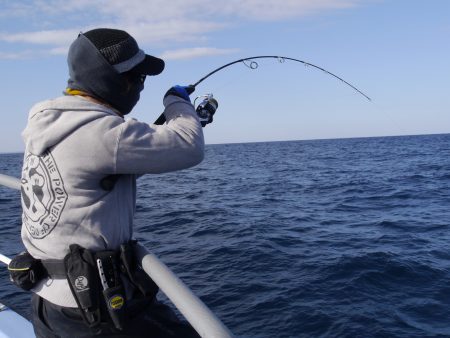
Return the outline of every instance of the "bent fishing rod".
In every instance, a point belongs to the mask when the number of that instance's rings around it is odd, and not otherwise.
[[[188,93],[191,94],[199,84],[214,74],[228,67],[238,63],[244,63],[244,65],[251,69],[255,69],[259,66],[257,62],[253,60],[260,59],[265,59],[270,58],[277,59],[280,63],[284,63],[287,60],[297,62],[317,69],[322,71],[327,74],[339,80],[353,89],[370,101],[372,99],[364,93],[353,85],[346,81],[342,78],[327,70],[323,68],[308,62],[301,60],[283,56],[279,56],[269,55],[267,56],[255,56],[251,57],[243,58],[233,61],[215,69],[207,74],[199,80],[193,84],[188,86]],[[155,124],[160,125],[165,122],[165,117],[162,113],[155,122]],[[251,61],[248,64],[247,61]]]

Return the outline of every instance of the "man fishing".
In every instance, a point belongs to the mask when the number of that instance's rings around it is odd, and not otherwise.
[[[28,252],[14,258],[10,271],[15,283],[33,291],[32,302],[33,324],[37,337],[194,337],[198,337],[190,325],[179,320],[169,308],[156,300],[157,286],[139,267],[133,253],[136,243],[132,240],[136,195],[136,177],[145,174],[156,174],[189,168],[201,162],[204,155],[204,140],[201,124],[189,97],[193,87],[175,86],[169,89],[163,99],[165,123],[161,125],[149,124],[132,119],[124,120],[138,102],[146,77],[160,74],[164,68],[164,60],[146,54],[141,50],[133,37],[121,30],[100,28],[79,34],[70,47],[68,54],[69,80],[64,96],[36,104],[31,110],[23,136],[26,146],[22,178],[22,240]],[[22,274],[24,265],[30,268],[26,274]]]

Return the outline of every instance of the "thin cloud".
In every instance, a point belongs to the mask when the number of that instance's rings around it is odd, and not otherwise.
[[[190,48],[174,50],[166,51],[159,56],[166,60],[174,60],[189,59],[202,57],[207,56],[219,55],[230,54],[234,53],[238,51],[237,49],[223,49],[207,47],[193,47],[195,48]]]
[[[63,54],[62,51],[51,50],[45,49],[26,49],[28,50],[23,50],[16,52],[0,52],[0,60],[17,60],[34,59],[37,57],[45,57],[49,55],[58,54]],[[66,51],[65,55],[67,53],[67,49]]]
[[[204,36],[212,32],[223,29],[225,25],[220,23],[208,22],[201,22],[189,19],[173,19],[155,23],[137,23],[109,26],[124,29],[134,36],[139,43],[150,44],[155,43],[159,45],[176,42],[186,42],[204,40],[208,39]]]
[[[50,55],[67,55],[69,48],[67,47],[55,47],[57,48],[53,48],[48,51]]]
[[[26,50],[28,51],[14,52],[0,52],[0,60],[9,60],[26,59],[31,58],[29,57],[33,55],[32,51]]]
[[[240,17],[252,20],[267,21],[281,20],[301,17],[315,14],[321,12],[338,9],[345,9],[354,7],[361,2],[358,0],[317,0],[313,1],[309,0],[283,0],[283,2],[272,0],[268,1],[264,0],[229,0],[220,7],[221,12],[227,15]]]
[[[71,29],[73,30],[54,30],[40,31],[30,32],[11,34],[6,34],[4,33],[0,34],[0,40],[3,41],[13,43],[18,42],[22,43],[39,44],[58,45],[62,45],[70,43],[79,31]]]

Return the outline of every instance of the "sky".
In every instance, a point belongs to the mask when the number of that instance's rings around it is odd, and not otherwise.
[[[25,126],[29,109],[37,102],[61,96],[68,79],[66,56],[68,48],[78,33],[101,27],[123,29],[131,34],[146,53],[161,57],[167,62],[162,75],[147,78],[141,99],[129,117],[151,123],[163,112],[162,96],[173,85],[187,85],[195,82],[214,69],[234,60],[259,55],[276,55],[300,59],[323,68],[343,78],[370,97],[370,101],[345,84],[319,70],[291,61],[280,62],[276,59],[260,59],[256,70],[240,62],[215,74],[199,85],[192,97],[212,93],[220,104],[213,123],[204,129],[206,144],[427,134],[450,133],[450,0],[282,0],[231,0],[219,2],[212,0],[126,0],[73,1],[51,0],[8,1],[0,0],[0,97],[2,121],[0,125],[0,152],[22,152],[24,148],[21,133]]]

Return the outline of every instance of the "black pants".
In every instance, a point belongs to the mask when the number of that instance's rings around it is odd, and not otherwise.
[[[78,309],[63,307],[51,303],[35,294],[32,295],[32,313],[34,330],[37,338],[69,338],[81,337],[85,338],[92,337],[146,337],[165,338],[180,337],[185,338],[196,337],[200,337],[190,325],[186,322],[180,321],[171,308],[155,299],[144,306],[140,304],[137,311],[131,307],[129,315],[130,321],[125,330],[119,331],[111,324],[102,322],[97,328],[91,329],[84,323]]]

